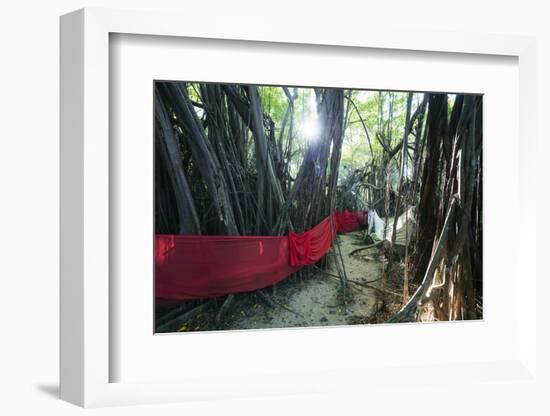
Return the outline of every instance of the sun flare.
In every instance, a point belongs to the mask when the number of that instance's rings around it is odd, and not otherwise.
[[[302,127],[302,132],[306,140],[310,141],[315,140],[316,140],[319,134],[319,124],[316,118],[308,118],[303,122]]]

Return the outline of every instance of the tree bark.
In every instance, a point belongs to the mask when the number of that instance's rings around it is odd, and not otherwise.
[[[174,130],[164,106],[160,100],[157,93],[155,93],[155,116],[156,120],[155,131],[155,143],[161,159],[159,161],[168,174],[174,193],[177,211],[178,234],[200,234],[200,224],[191,192],[185,176],[185,172],[183,167],[177,139]]]

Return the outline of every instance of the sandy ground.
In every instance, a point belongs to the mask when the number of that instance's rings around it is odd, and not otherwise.
[[[338,299],[339,287],[339,280],[311,267],[309,273],[302,277],[290,278],[278,285],[274,294],[271,289],[264,292],[277,302],[272,308],[253,294],[239,295],[219,327],[214,324],[215,307],[179,329],[185,331],[250,329],[329,326],[368,322],[368,317],[372,314],[375,303],[375,290],[350,284],[352,296],[344,306]],[[374,281],[380,277],[380,266],[378,249],[374,248],[360,252],[360,256],[349,256],[350,252],[365,245],[361,240],[362,232],[355,232],[338,236],[348,278],[360,282]],[[335,261],[331,261],[331,267],[327,271],[334,275],[338,275]],[[371,285],[378,285],[378,280]]]

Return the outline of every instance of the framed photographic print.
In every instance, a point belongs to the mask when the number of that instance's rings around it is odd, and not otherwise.
[[[61,397],[83,406],[190,400],[199,398],[330,391],[399,382],[403,389],[435,379],[442,383],[530,379],[534,371],[535,325],[525,318],[535,309],[535,272],[518,282],[519,271],[534,268],[527,243],[510,250],[503,233],[511,212],[518,212],[523,243],[532,238],[534,217],[523,215],[534,154],[528,143],[533,140],[534,40],[521,37],[370,29],[330,32],[292,28],[284,33],[268,24],[243,35],[234,33],[223,19],[207,30],[172,14],[83,9],[61,18]],[[501,196],[507,195],[507,210],[499,209]]]
[[[482,319],[482,95],[470,94],[424,93],[313,87],[244,85],[172,81],[154,81],[155,144],[155,327],[158,332],[233,329],[255,329],[354,324]]]

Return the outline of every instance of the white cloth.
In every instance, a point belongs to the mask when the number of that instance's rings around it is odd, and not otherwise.
[[[396,236],[395,243],[396,245],[405,246],[411,239],[415,232],[415,225],[416,227],[414,212],[414,207],[409,207],[409,209],[402,214],[397,220]],[[375,210],[369,210],[368,217],[369,224],[368,227],[368,232],[375,241],[381,241],[384,237],[384,225],[385,221],[379,217]],[[388,218],[386,232],[386,240],[391,242],[393,229],[394,218]]]

